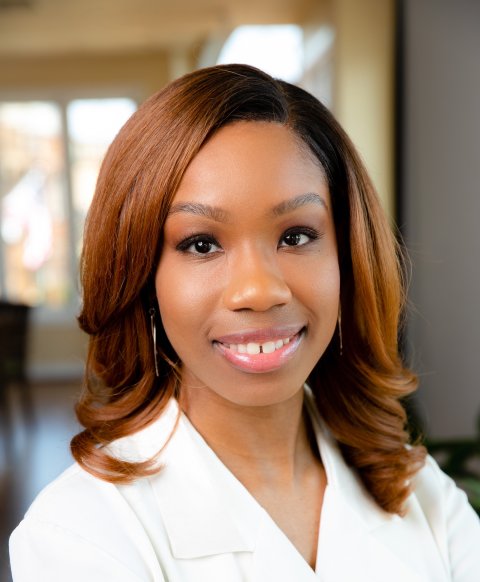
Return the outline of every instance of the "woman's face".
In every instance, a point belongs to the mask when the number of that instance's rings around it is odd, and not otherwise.
[[[156,290],[162,321],[167,335],[182,363],[182,391],[205,390],[220,398],[239,405],[260,406],[282,402],[297,393],[329,343],[335,330],[338,314],[340,278],[330,196],[323,171],[293,133],[282,125],[265,122],[238,122],[222,128],[207,142],[190,164],[180,184],[165,224],[163,248],[156,276]]]

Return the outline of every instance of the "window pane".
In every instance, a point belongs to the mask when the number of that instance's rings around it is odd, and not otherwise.
[[[30,102],[26,103],[0,103],[0,212],[1,276],[2,292],[8,299],[34,305],[45,304],[54,308],[61,307],[70,299],[71,285],[68,264],[68,234],[64,190],[65,179],[64,168],[64,153],[61,126],[61,114],[57,105],[49,102]]]
[[[84,220],[92,198],[99,169],[102,160],[109,145],[121,127],[136,109],[136,103],[130,99],[122,98],[112,99],[87,99],[71,101],[67,109],[67,116],[70,141],[71,169],[76,249],[77,257],[80,253]]]

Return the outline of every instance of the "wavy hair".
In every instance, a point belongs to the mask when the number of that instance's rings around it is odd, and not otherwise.
[[[146,101],[126,123],[109,148],[102,165],[85,228],[81,268],[83,306],[78,319],[82,329],[90,336],[84,390],[75,410],[84,429],[71,442],[72,455],[84,469],[109,482],[126,482],[156,472],[155,459],[134,463],[113,457],[107,446],[113,441],[137,431],[156,420],[178,388],[178,361],[159,322],[159,377],[155,372],[155,362],[150,333],[150,308],[155,305],[154,276],[161,252],[163,226],[172,201],[187,166],[210,137],[221,127],[241,120],[274,122],[290,128],[309,147],[325,171],[330,191],[339,253],[343,349],[340,356],[338,330],[308,379],[324,422],[337,440],[347,463],[355,469],[377,504],[390,513],[400,513],[409,491],[409,481],[425,460],[425,449],[407,445],[406,415],[401,400],[416,388],[416,377],[404,367],[398,351],[399,326],[404,305],[404,293],[399,248],[378,201],[374,188],[352,143],[329,111],[312,94],[246,65],[224,65],[198,70],[178,79]]]

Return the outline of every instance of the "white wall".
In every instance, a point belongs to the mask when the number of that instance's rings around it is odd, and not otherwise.
[[[421,371],[420,409],[426,420],[431,436],[456,436],[473,434],[476,416],[480,413],[480,158],[480,3],[476,0],[407,0],[405,26],[405,142],[404,224],[413,265],[411,299],[415,311],[410,319],[409,341],[415,367]]]

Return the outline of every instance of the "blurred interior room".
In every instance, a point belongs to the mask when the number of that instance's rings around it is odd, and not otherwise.
[[[7,538],[39,490],[71,463],[69,441],[78,428],[72,407],[81,388],[87,339],[75,323],[80,303],[77,264],[82,245],[82,227],[94,189],[97,171],[109,142],[140,102],[171,80],[193,69],[222,62],[247,62],[308,89],[333,111],[359,150],[379,192],[384,208],[406,243],[411,262],[405,271],[411,279],[407,325],[402,341],[407,359],[420,376],[420,391],[410,406],[415,423],[469,492],[472,501],[480,507],[479,429],[480,393],[477,364],[480,341],[480,189],[477,171],[480,165],[480,3],[475,0],[143,0],[0,0],[0,580],[9,580]]]

